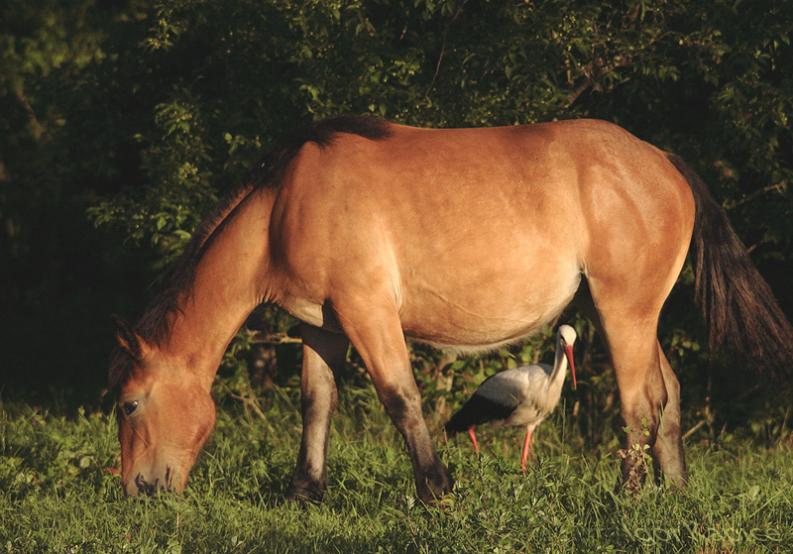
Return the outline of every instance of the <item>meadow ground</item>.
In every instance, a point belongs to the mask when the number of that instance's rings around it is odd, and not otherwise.
[[[692,480],[683,493],[647,485],[637,498],[612,494],[618,470],[614,444],[594,452],[572,446],[562,410],[539,429],[537,447],[539,461],[525,477],[518,469],[519,429],[480,430],[483,458],[476,459],[463,435],[439,447],[456,480],[455,492],[438,507],[427,507],[415,501],[411,470],[402,443],[369,389],[343,393],[341,408],[334,419],[329,460],[329,488],[323,505],[304,508],[282,501],[299,443],[299,403],[294,392],[280,392],[268,402],[266,420],[235,405],[221,407],[216,431],[193,474],[188,491],[181,496],[164,495],[156,499],[124,499],[116,478],[102,469],[116,464],[115,424],[111,416],[76,412],[59,416],[21,404],[0,405],[0,550],[10,552],[455,552],[776,552],[793,550],[793,459],[790,447],[761,448],[729,436],[717,444],[694,443],[686,445]]]

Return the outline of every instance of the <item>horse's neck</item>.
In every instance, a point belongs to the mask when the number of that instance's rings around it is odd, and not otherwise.
[[[190,370],[197,372],[208,390],[211,386],[225,350],[233,337],[253,309],[265,300],[267,293],[263,285],[269,264],[268,233],[269,221],[275,193],[267,188],[252,193],[230,212],[207,241],[203,254],[197,263],[192,287],[179,297],[179,309],[176,313],[164,348],[170,356],[181,359]]]

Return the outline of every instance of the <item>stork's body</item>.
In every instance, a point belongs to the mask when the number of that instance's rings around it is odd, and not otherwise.
[[[498,373],[485,381],[446,425],[447,433],[452,434],[467,430],[476,451],[479,451],[474,429],[476,425],[491,422],[515,426],[525,426],[526,432],[521,460],[521,469],[526,472],[526,461],[531,452],[531,446],[534,429],[553,411],[560,399],[562,388],[567,372],[568,362],[572,369],[574,386],[575,388],[575,369],[572,352],[573,345],[576,338],[575,330],[567,325],[561,325],[557,333],[555,360],[553,366],[546,364],[535,364],[512,369]]]

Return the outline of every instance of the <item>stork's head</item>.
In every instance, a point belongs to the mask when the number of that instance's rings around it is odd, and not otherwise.
[[[558,346],[564,352],[571,370],[573,382],[573,389],[575,390],[577,386],[576,375],[573,352],[573,346],[577,338],[577,334],[574,328],[568,325],[561,325],[558,329]]]

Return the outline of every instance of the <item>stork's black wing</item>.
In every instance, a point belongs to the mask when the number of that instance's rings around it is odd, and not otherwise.
[[[445,429],[450,436],[458,432],[465,431],[473,426],[492,421],[502,420],[506,419],[514,412],[518,405],[517,401],[510,398],[506,397],[501,401],[496,401],[475,393],[462,407],[459,411],[455,413],[446,425]]]

